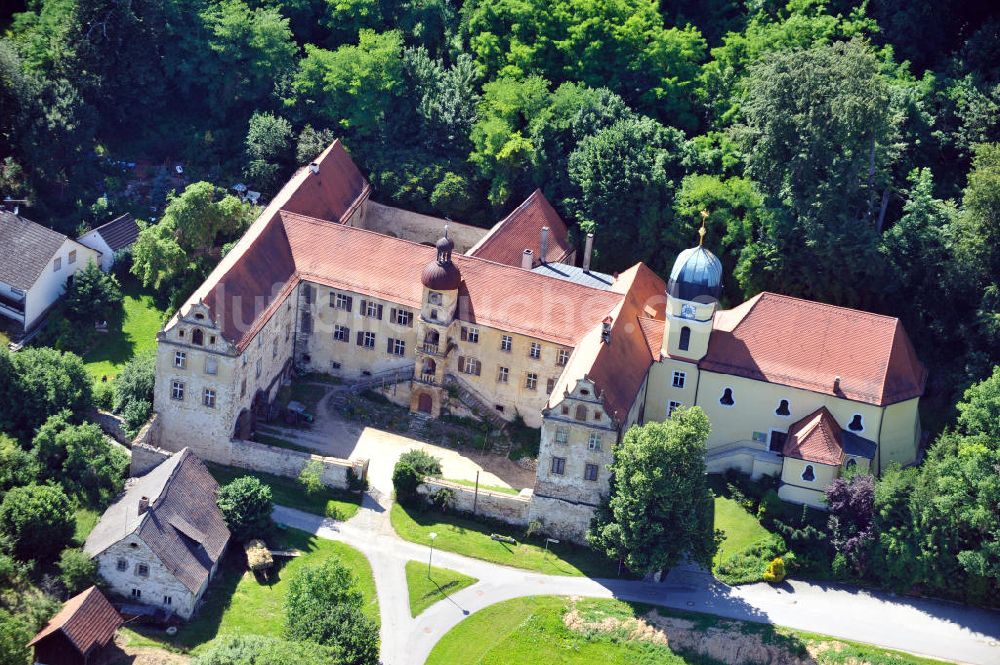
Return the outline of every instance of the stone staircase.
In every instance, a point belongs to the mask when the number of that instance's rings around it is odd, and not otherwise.
[[[381,371],[372,374],[368,376],[364,376],[357,380],[347,384],[347,388],[354,394],[358,394],[369,388],[378,387],[385,387],[411,380],[413,379],[414,367],[414,363],[403,366]]]
[[[460,402],[468,408],[480,418],[490,423],[494,431],[503,430],[508,423],[504,418],[497,413],[491,404],[467,383],[458,377],[447,373],[444,382],[447,387],[454,389]],[[491,436],[490,445],[490,451],[501,456],[507,456],[510,451],[510,442],[506,439],[496,439]]]

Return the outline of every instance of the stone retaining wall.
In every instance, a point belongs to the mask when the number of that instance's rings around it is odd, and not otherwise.
[[[524,489],[520,495],[514,495],[487,490],[479,489],[477,499],[475,488],[435,478],[426,478],[417,488],[418,493],[426,496],[445,488],[453,491],[455,496],[454,509],[498,520],[516,526],[526,526],[529,521],[529,511],[532,501],[532,489]]]
[[[137,441],[132,444],[131,450],[130,477],[142,476],[150,471],[173,454],[169,451],[161,449],[146,443],[142,443]]]
[[[529,517],[531,521],[538,521],[541,525],[541,531],[547,535],[581,544],[586,544],[585,535],[589,527],[595,511],[595,507],[582,503],[576,503],[544,496],[536,495],[532,499]]]
[[[229,465],[254,471],[258,471],[293,478],[297,478],[305,466],[312,461],[319,461],[323,466],[321,480],[325,486],[340,489],[348,489],[348,470],[354,469],[357,476],[363,475],[367,467],[367,460],[348,460],[311,454],[272,446],[256,442],[234,439],[230,443]]]

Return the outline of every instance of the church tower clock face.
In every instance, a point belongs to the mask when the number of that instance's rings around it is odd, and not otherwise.
[[[690,304],[682,304],[680,314],[682,318],[689,319],[695,319],[695,307]]]

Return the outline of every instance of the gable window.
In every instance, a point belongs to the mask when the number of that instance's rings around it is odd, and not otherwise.
[[[723,394],[720,398],[719,403],[725,406],[733,406],[735,402],[733,396],[733,390],[730,388],[725,388]]]
[[[856,432],[864,430],[863,418],[861,414],[854,414],[848,426],[849,430]]]
[[[370,301],[362,301],[361,306],[361,312],[363,316],[370,318],[376,318],[381,321],[383,314],[383,305]]]
[[[598,466],[594,464],[586,464],[585,466],[584,479],[590,481],[597,481],[598,477]]]
[[[184,398],[184,383],[179,381],[173,381],[171,385],[171,398],[175,400],[182,401]]]
[[[458,367],[460,372],[467,374],[478,376],[481,374],[481,363],[477,358],[465,357],[459,357]]]
[[[334,325],[333,339],[336,341],[345,342],[349,341],[350,337],[350,330],[348,327],[340,325]]]
[[[670,401],[668,405],[668,409],[667,418],[671,417],[676,410],[677,409],[682,406],[682,403],[677,401]]]
[[[476,344],[479,342],[479,329],[475,327],[470,327],[462,326],[460,332],[461,340],[471,343]]]
[[[538,377],[536,373],[526,373],[525,388],[532,390],[537,390],[537,385]]]
[[[579,421],[587,421],[587,410],[585,405],[581,404],[576,406],[575,413],[575,419]]]
[[[199,346],[204,346],[204,335],[203,331],[199,328],[195,328],[192,332],[192,343]]]
[[[561,444],[566,444],[568,441],[568,435],[569,433],[568,428],[562,427],[557,427],[555,433],[555,442]]]
[[[689,327],[685,326],[681,328],[679,342],[679,349],[684,351],[689,350],[691,331]]]
[[[428,294],[428,303],[435,305],[440,305],[442,302],[442,294],[438,292],[433,292],[433,291]]]
[[[353,300],[351,296],[339,293],[331,292],[330,296],[331,300],[331,306],[337,309],[349,312],[352,311]]]
[[[412,327],[413,316],[412,312],[406,310],[393,308],[391,311],[391,319],[395,324],[408,327]]]
[[[553,457],[551,464],[551,473],[557,475],[564,475],[565,471],[565,465],[566,459],[562,457]]]
[[[149,568],[147,564],[141,563],[137,565],[136,574],[142,577],[149,577]]]
[[[387,348],[387,352],[392,355],[401,356],[405,355],[405,342],[402,340],[392,338],[388,338]]]
[[[205,373],[211,375],[217,374],[218,368],[218,364],[217,359],[208,356],[205,360]]]
[[[806,466],[801,475],[801,480],[808,482],[813,482],[815,479],[815,474],[813,465],[810,464]]]
[[[787,399],[781,399],[775,413],[780,416],[790,416],[789,402]]]
[[[596,432],[591,432],[589,436],[588,446],[589,450],[600,451],[602,448],[602,438],[600,434]]]
[[[186,367],[186,352],[176,351],[174,359],[174,366],[182,369]]]
[[[532,342],[530,346],[529,353],[529,357],[533,359],[540,359],[541,353],[541,345],[536,342]]]
[[[215,408],[216,404],[216,391],[213,389],[205,388],[203,392],[203,405],[209,408]]]
[[[501,340],[500,350],[506,352],[510,352],[512,348],[512,337],[509,335],[502,335]]]
[[[501,366],[498,367],[498,371],[497,382],[507,384],[509,380],[509,368]]]
[[[61,268],[62,264],[61,259],[60,257],[56,257],[53,262],[53,272],[57,272],[62,269]]]
[[[557,353],[556,365],[560,366],[564,366],[568,363],[569,355],[569,351],[565,349],[560,349]]]
[[[73,264],[76,262],[77,254],[77,250],[73,250],[69,252],[68,257],[68,264]]]
[[[563,404],[561,408],[561,414],[564,415],[568,416],[570,412],[570,409],[568,405],[564,404]]]
[[[438,320],[438,312],[435,308],[430,311],[430,319],[433,320]]]
[[[128,566],[127,560],[123,558],[118,558],[116,564],[116,568],[119,572],[123,572],[127,570]]]
[[[672,379],[672,386],[680,389],[684,388],[686,379],[686,373],[681,371],[674,371]]]
[[[358,331],[356,345],[365,348],[374,349],[376,337],[374,332],[366,331]]]

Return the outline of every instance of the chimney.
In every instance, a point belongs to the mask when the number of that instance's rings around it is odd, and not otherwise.
[[[586,237],[583,261],[583,271],[589,274],[592,255],[594,234],[589,232]]]
[[[138,505],[138,515],[142,515],[148,511],[149,505],[149,498],[144,496],[140,498]]]
[[[839,392],[840,390],[841,377],[839,375],[834,377],[833,388],[834,392]]]
[[[531,270],[533,266],[533,253],[531,249],[524,249],[522,256],[522,260],[521,267],[527,270]]]
[[[541,263],[546,263],[548,246],[549,227],[545,226],[541,227],[540,252],[539,259]]]
[[[602,323],[602,342],[606,344],[610,344],[611,331],[613,320],[611,316],[607,316]]]
[[[309,164],[309,166],[310,171],[314,174],[318,174],[320,169],[319,170],[319,165],[317,162],[313,162]]]

